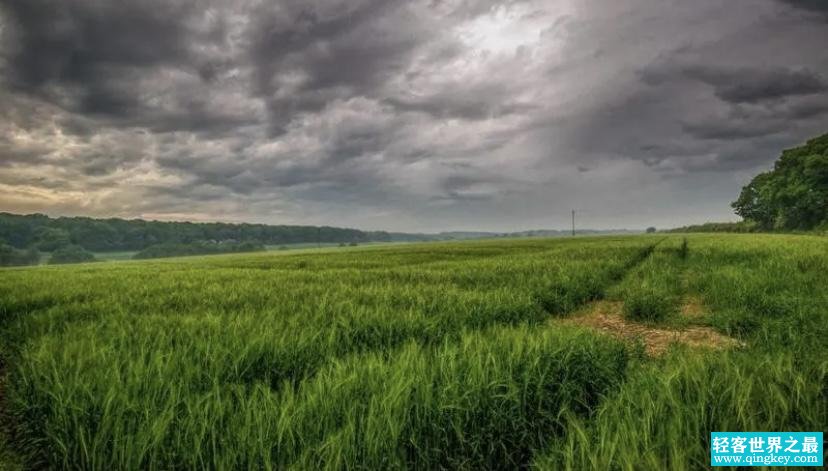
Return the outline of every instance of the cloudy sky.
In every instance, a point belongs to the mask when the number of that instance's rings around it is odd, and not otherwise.
[[[660,226],[736,218],[728,206],[752,175],[769,167],[782,149],[828,131],[828,2],[821,0],[562,0],[496,2],[448,0],[379,1],[375,0],[0,0],[0,210],[22,213],[316,224],[408,231],[566,228],[572,207],[578,210],[579,225],[597,228]]]

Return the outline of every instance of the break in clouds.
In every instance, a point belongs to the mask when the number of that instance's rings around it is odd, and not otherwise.
[[[498,2],[437,0],[416,1],[58,0],[0,0],[0,210],[51,214],[340,225],[370,229],[425,231],[460,229],[512,230],[567,227],[570,208],[579,209],[582,224],[593,228],[659,226],[735,218],[728,206],[752,175],[769,167],[780,151],[828,130],[828,5],[818,0],[583,0]]]

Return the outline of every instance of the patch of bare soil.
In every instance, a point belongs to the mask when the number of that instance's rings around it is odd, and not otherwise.
[[[719,350],[739,346],[740,341],[721,334],[709,327],[703,326],[697,326],[676,330],[654,327],[630,321],[624,318],[622,312],[623,302],[599,301],[589,305],[580,315],[562,320],[561,322],[590,327],[628,341],[635,341],[640,339],[644,343],[647,354],[654,356],[663,354],[671,344],[677,343],[687,345],[694,348],[699,348]],[[682,312],[689,316],[703,315],[705,311],[702,305],[698,302],[696,306],[684,305]]]

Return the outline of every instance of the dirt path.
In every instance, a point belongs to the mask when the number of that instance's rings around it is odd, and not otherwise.
[[[683,344],[695,348],[719,350],[741,346],[739,341],[719,333],[707,326],[696,326],[679,329],[673,329],[651,326],[631,321],[623,317],[623,303],[616,301],[598,301],[590,304],[572,317],[555,320],[562,323],[589,327],[630,342],[642,341],[648,354],[654,356],[662,355],[673,343]],[[699,299],[691,298],[682,307],[682,315],[691,318],[697,318],[705,314]]]

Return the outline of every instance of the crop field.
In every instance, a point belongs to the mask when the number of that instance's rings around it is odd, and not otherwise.
[[[823,431],[828,423],[828,238],[807,235],[656,235],[455,242],[209,256],[0,270],[0,350],[4,378],[0,384],[0,468],[101,469],[575,469],[707,469],[711,430]]]

